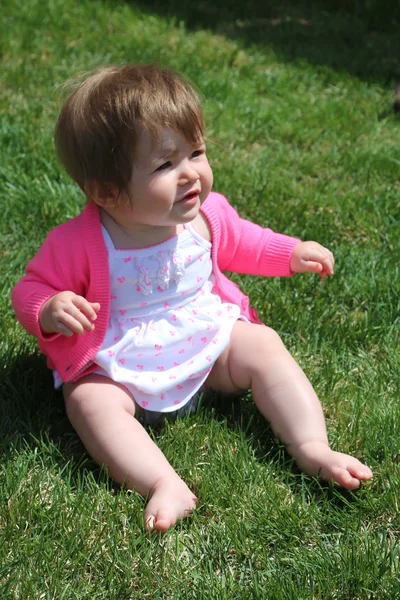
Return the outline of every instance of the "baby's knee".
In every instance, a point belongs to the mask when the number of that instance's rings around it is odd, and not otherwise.
[[[253,341],[254,346],[260,351],[265,352],[273,352],[285,348],[282,340],[278,333],[273,329],[267,326],[261,325],[253,325],[254,329],[251,333],[251,337]]]
[[[65,404],[67,415],[72,424],[78,421],[83,421],[87,422],[94,418],[96,419],[100,414],[113,416],[121,411],[134,416],[135,412],[135,404],[133,399],[125,387],[106,378],[100,375],[90,374],[77,382],[64,384],[63,388]]]
[[[69,420],[73,424],[78,420],[85,420],[95,413],[96,409],[96,404],[93,398],[84,394],[82,389],[72,384],[64,384],[64,399],[66,412]]]

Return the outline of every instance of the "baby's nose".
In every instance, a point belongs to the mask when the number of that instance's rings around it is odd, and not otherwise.
[[[199,175],[198,172],[188,160],[183,167],[181,172],[180,177],[184,182],[191,181],[195,182],[199,179]]]

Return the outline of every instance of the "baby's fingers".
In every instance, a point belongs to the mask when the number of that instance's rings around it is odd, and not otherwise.
[[[61,316],[57,320],[58,331],[64,335],[70,336],[73,333],[80,335],[86,330],[91,331],[95,328],[93,325],[80,311],[76,310],[76,312],[72,313],[65,310]]]
[[[67,328],[69,332],[75,333],[81,335],[85,330],[89,331],[93,331],[95,325],[90,321],[96,319],[97,315],[91,304],[82,297],[78,296],[74,296],[68,304],[63,307],[61,315],[56,316],[57,321],[60,332],[68,335],[63,328]]]
[[[95,314],[93,318],[92,316],[92,320],[95,320],[97,317],[97,312],[99,312],[100,308],[100,303],[96,302],[94,303],[90,303],[91,306],[95,312]]]
[[[334,258],[332,254],[326,256],[321,259],[321,263],[323,267],[323,272],[325,276],[328,275],[333,275],[334,271]]]
[[[322,273],[323,269],[323,267],[321,263],[312,261],[307,261],[304,263],[304,267],[306,272],[317,273]]]
[[[71,337],[73,335],[73,331],[60,321],[56,321],[55,325],[57,326],[55,328],[57,332],[67,337]]]
[[[74,306],[78,308],[81,314],[85,315],[87,324],[92,325],[89,320],[95,320],[97,317],[97,313],[100,308],[100,303],[91,303],[87,301],[84,297],[76,295],[72,301]]]

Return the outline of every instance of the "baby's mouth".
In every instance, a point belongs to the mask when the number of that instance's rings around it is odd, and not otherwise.
[[[195,190],[188,193],[179,200],[180,201],[185,201],[190,200],[198,196],[200,192],[198,191],[200,190]]]

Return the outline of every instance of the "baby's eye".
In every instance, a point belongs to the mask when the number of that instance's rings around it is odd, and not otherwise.
[[[192,159],[193,158],[197,157],[203,154],[204,152],[204,150],[202,149],[198,149],[194,151],[193,151],[191,155]]]
[[[170,167],[172,162],[168,161],[164,163],[157,168],[156,171],[159,171],[164,170]]]

